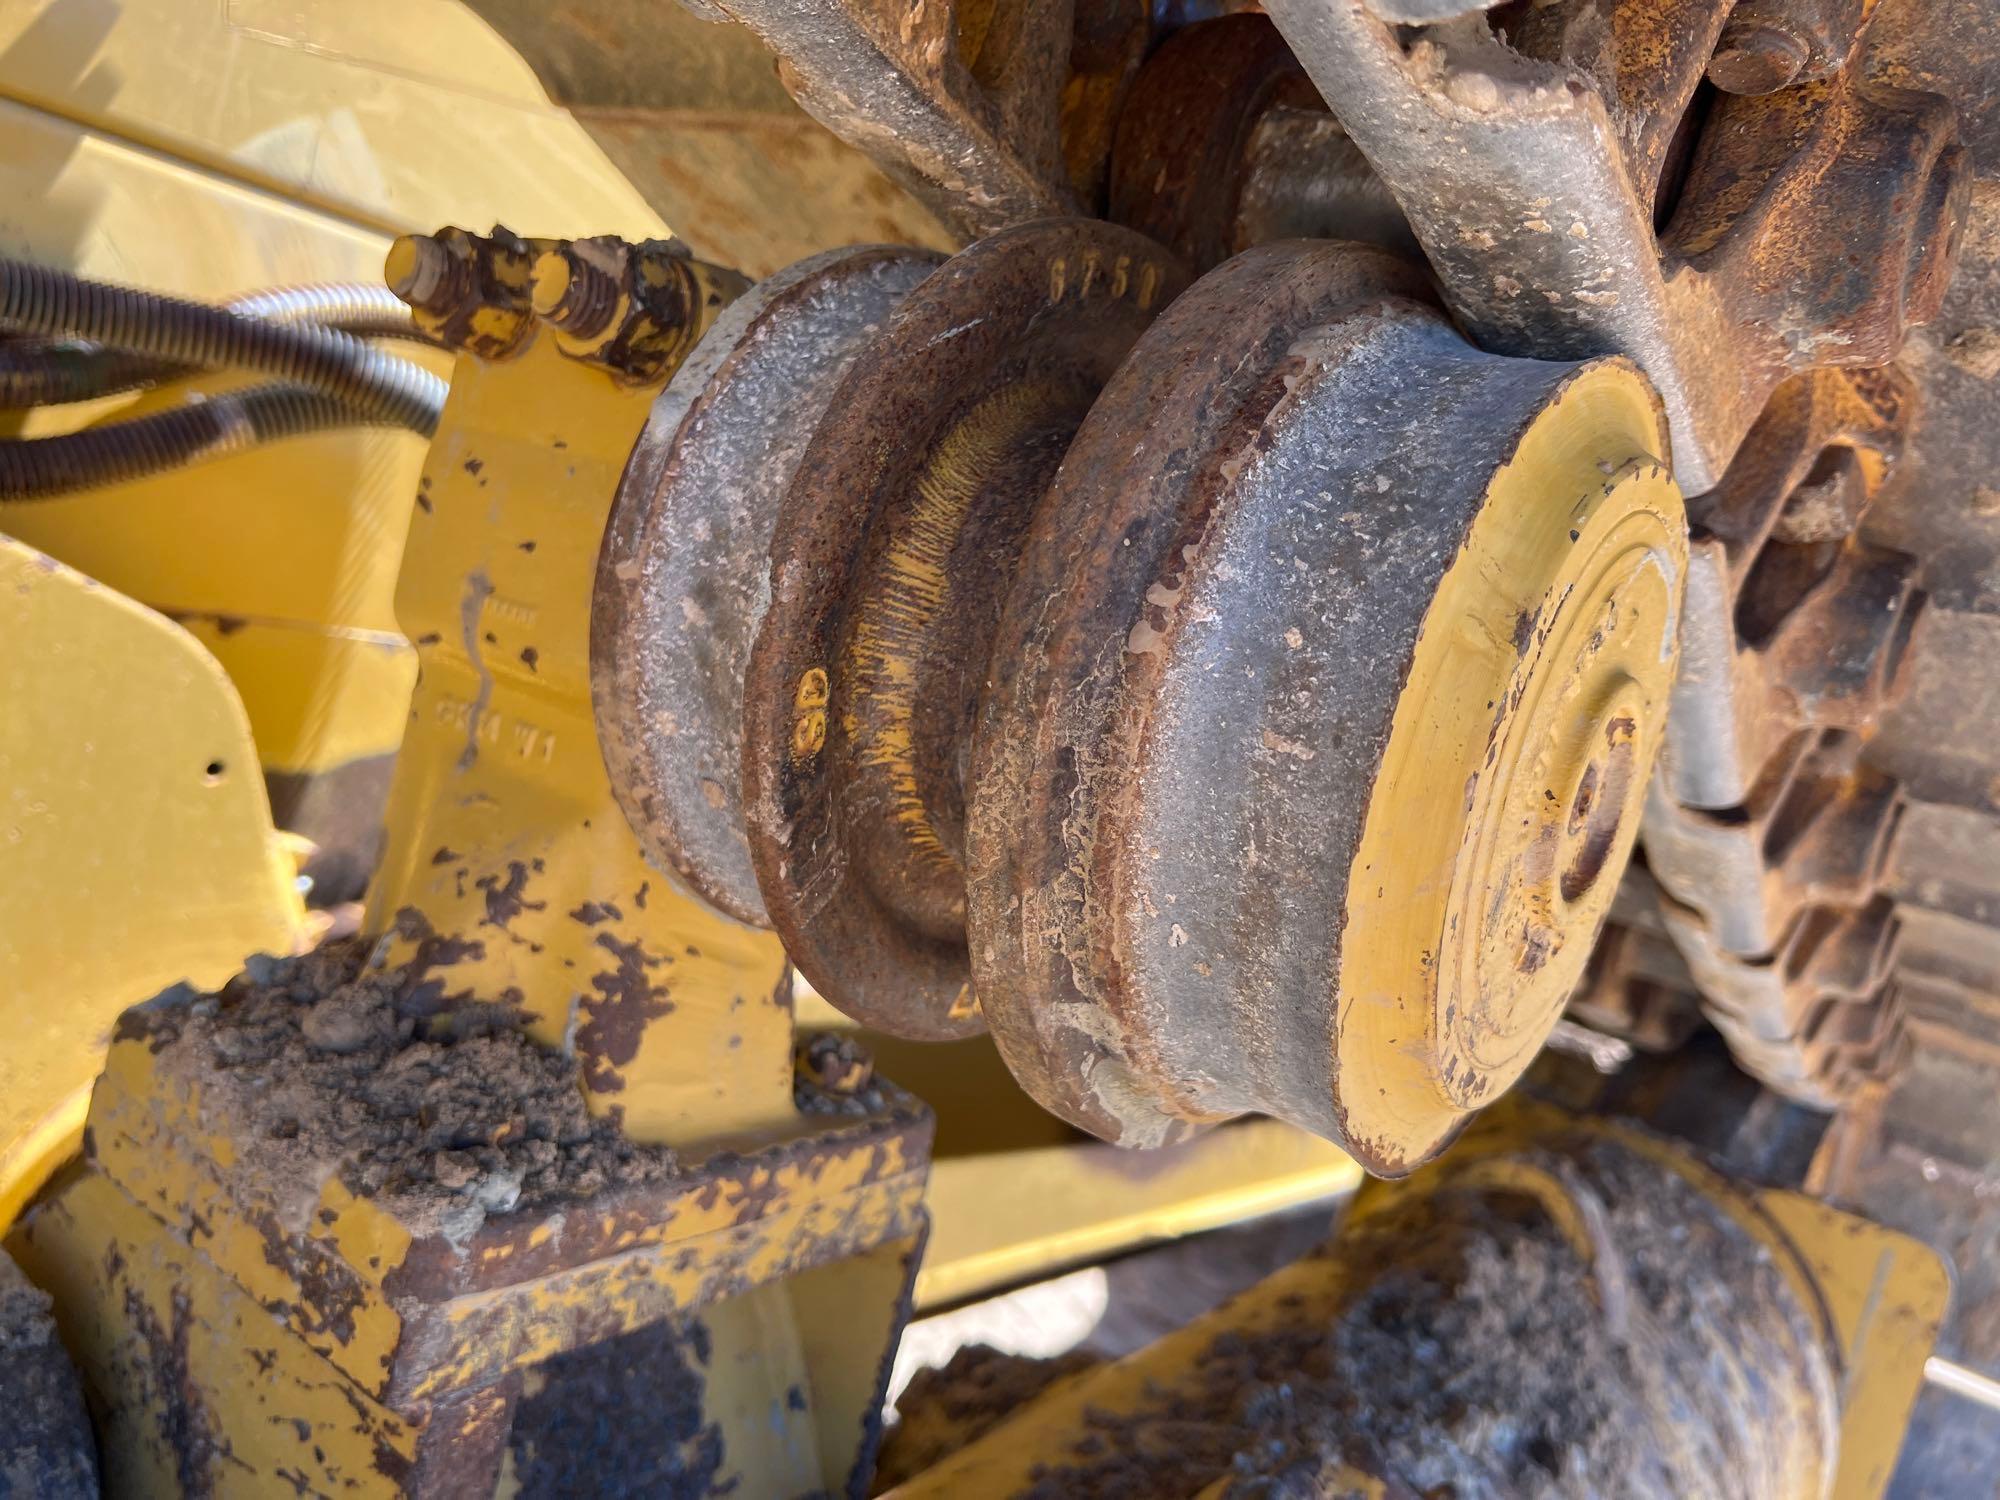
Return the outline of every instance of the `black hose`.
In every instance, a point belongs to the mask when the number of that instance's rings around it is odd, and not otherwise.
[[[128,481],[284,437],[377,421],[334,397],[298,386],[272,383],[199,399],[172,409],[57,436],[0,442],[0,501],[43,500],[72,491]]]
[[[54,338],[78,338],[191,366],[253,369],[337,398],[361,413],[429,435],[434,434],[447,390],[444,382],[416,365],[384,353],[353,336],[313,325],[293,326],[228,309],[82,279],[55,269],[0,257],[0,324]]]
[[[0,410],[17,410],[96,399],[158,384],[193,373],[199,367],[86,342],[25,339],[0,343]],[[236,313],[288,325],[314,324],[361,337],[398,338],[435,344],[439,342],[416,327],[408,306],[385,287],[363,283],[321,283],[271,289],[232,299],[226,306]]]
[[[187,372],[187,366],[165,363],[154,357],[88,343],[21,340],[0,343],[0,410],[22,410],[37,406],[73,403],[141,388]]]

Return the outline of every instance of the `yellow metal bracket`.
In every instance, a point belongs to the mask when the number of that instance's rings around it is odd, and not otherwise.
[[[464,357],[420,485],[397,598],[400,621],[419,652],[420,676],[388,806],[389,842],[367,916],[369,930],[396,934],[395,959],[430,966],[446,992],[516,999],[528,1012],[538,1041],[576,1050],[594,1108],[618,1108],[635,1138],[690,1146],[781,1128],[791,1121],[791,1007],[779,943],[680,894],[645,859],[612,795],[597,738],[589,693],[590,607],[597,552],[618,476],[650,408],[654,389],[627,386],[538,337],[515,357],[497,363]]]
[[[218,985],[252,952],[292,952],[307,939],[292,847],[274,831],[248,723],[236,692],[218,663],[182,627],[15,539],[0,540],[0,794],[0,1022],[8,1041],[0,1056],[0,1229],[74,1148],[111,1021],[125,1006],[179,980]]]
[[[438,1494],[512,1484],[513,1465],[551,1462],[587,1479],[593,1457],[541,1452],[611,1370],[647,1358],[692,1370],[681,1396],[716,1484],[759,1495],[857,1486],[871,1456],[883,1384],[927,1227],[922,1198],[932,1132],[929,1111],[858,1064],[828,1082],[795,1082],[790,978],[776,940],[697,906],[646,864],[607,783],[590,700],[591,599],[600,540],[620,472],[668,369],[605,368],[620,357],[568,351],[538,323],[495,358],[462,357],[420,485],[396,606],[422,669],[389,800],[390,843],[366,915],[378,963],[395,968],[395,1011],[448,1033],[462,999],[517,1006],[535,1040],[574,1059],[588,1104],[640,1140],[675,1148],[661,1176],[487,1210],[474,1224],[438,1220],[433,1202],[363,1187],[339,1145],[306,1170],[270,1154],[268,1132],[170,1015],[201,1000],[181,995],[125,1017],[91,1101],[84,1162],[54,1185],[8,1241],[10,1253],[57,1298],[59,1320],[106,1420],[107,1486],[113,1494],[159,1494],[195,1472],[217,1493],[265,1494],[280,1480],[327,1492]],[[682,336],[690,345],[724,298],[698,301]]]

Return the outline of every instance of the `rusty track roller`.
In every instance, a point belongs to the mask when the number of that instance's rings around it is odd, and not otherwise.
[[[1394,258],[1353,246],[1291,243],[1248,252],[1205,278],[1150,331],[1081,431],[1036,528],[1002,626],[974,754],[972,956],[977,989],[1009,1064],[1046,1107],[1109,1139],[1149,1145],[1246,1110],[1279,1115],[1340,1141],[1376,1172],[1408,1171],[1520,1073],[1560,1014],[1630,852],[1671,678],[1684,551],[1680,498],[1658,461],[1665,434],[1651,388],[1622,360],[1559,364],[1492,357],[1466,345]]]
[[[811,435],[856,356],[878,333],[897,303],[934,270],[941,257],[909,248],[861,247],[816,255],[769,278],[732,304],[659,398],[623,475],[601,552],[592,610],[592,686],[600,737],[620,804],[652,861],[717,908],[744,922],[767,926],[745,835],[740,788],[742,687],[752,642],[768,601],[769,550],[777,512]]]
[[[939,1039],[979,1030],[965,953],[965,753],[996,623],[1034,512],[1086,413],[1149,322],[1185,286],[1185,274],[1165,251],[1135,233],[1090,220],[1050,220],[993,235],[956,256],[907,300],[838,391],[781,509],[771,549],[772,598],[749,663],[744,710],[744,794],[752,853],[767,911],[799,970],[838,1006],[867,1023],[901,1035]]]
[[[792,839],[782,808],[768,820],[836,877],[851,868],[843,838],[888,839],[885,879],[903,878],[904,836],[916,840],[920,868],[890,899],[944,904],[928,926],[961,932],[963,895],[936,891],[940,847],[959,844],[958,813],[935,803],[957,774],[936,757],[964,736],[985,646],[920,640],[926,625],[990,632],[1005,577],[1009,529],[1023,526],[1089,403],[1151,317],[1186,284],[1185,272],[1150,240],[1091,220],[1054,220],[997,235],[939,267],[932,253],[882,247],[827,252],[771,277],[733,305],[660,399],[623,478],[601,555],[593,609],[593,681],[597,718],[620,803],[656,862],[708,902],[750,924],[780,926],[808,974],[843,994],[866,990],[888,1029],[961,1035],[979,1028],[959,974],[940,997],[916,983],[924,937],[905,944],[896,913],[879,920],[879,974],[839,977],[838,958],[816,959],[817,906],[787,897],[788,854],[772,857],[779,896],[769,907],[752,864],[744,766],[745,717],[763,716],[749,784],[781,800],[811,782],[832,821],[810,838]],[[784,659],[799,629],[847,639],[849,606],[865,639],[815,677],[795,682]],[[754,645],[771,603],[774,551],[780,585],[764,692],[746,692]],[[877,693],[897,644],[930,651],[910,668],[924,677]],[[827,710],[835,686],[878,718],[830,723]],[[864,807],[884,778],[919,781],[922,795]],[[848,788],[846,746],[866,732],[861,784]],[[867,914],[875,893],[854,885],[842,910]],[[889,825],[849,832],[875,810]]]
[[[1240,11],[1197,22],[1169,34],[1140,69],[1121,113],[1110,163],[1108,217],[1159,239],[1204,272],[1252,245],[1288,238],[1331,237],[1369,241],[1415,257],[1420,253],[1396,202],[1335,119],[1267,16]]]
[[[770,585],[741,699],[742,808],[762,909],[821,993],[869,1025],[916,1038],[963,1035],[989,1022],[1010,1067],[1048,1108],[1109,1140],[1149,1145],[1247,1110],[1277,1114],[1344,1143],[1377,1172],[1407,1171],[1519,1075],[1561,1012],[1630,852],[1671,682],[1686,539],[1658,399],[1629,362],[1548,363],[1486,355],[1464,343],[1408,263],[1361,245],[1291,242],[1243,254],[1180,295],[1184,276],[1151,242],[1105,224],[1047,220],[975,244],[908,295],[836,385],[769,524]],[[740,642],[759,599],[713,592],[646,560],[675,539],[654,528],[613,524],[600,577],[599,716],[659,738],[658,708],[630,708],[659,651],[703,649],[683,628],[713,604],[733,618],[697,627]],[[612,755],[622,802],[651,828],[736,816],[671,757]],[[697,443],[692,418],[729,364],[702,354],[711,386],[641,452]],[[709,856],[681,838],[676,866],[698,891],[732,890]],[[711,769],[729,745],[727,694],[697,707]],[[621,507],[671,493],[635,463]],[[746,564],[761,519],[713,556]]]

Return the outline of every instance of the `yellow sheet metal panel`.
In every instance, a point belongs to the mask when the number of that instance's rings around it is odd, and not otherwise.
[[[393,590],[414,489],[426,445],[420,437],[378,429],[358,429],[293,438],[150,478],[6,508],[7,529],[32,544],[59,543],[68,563],[164,612],[213,615],[222,620],[291,622],[335,630],[394,631]],[[123,417],[180,405],[193,393],[244,382],[204,379],[149,394],[114,414]]]
[[[9,146],[0,160],[0,184],[10,208],[0,220],[0,251],[95,276],[205,300],[219,300],[273,285],[309,281],[379,279],[386,234],[100,132],[63,115],[32,108],[0,94],[0,130]]]
[[[482,1471],[498,1475],[497,1495],[517,1492],[520,1458],[532,1448],[508,1430],[542,1399],[559,1398],[574,1366],[545,1362],[402,1411],[370,1394],[306,1345],[282,1306],[270,1308],[102,1173],[84,1170],[66,1178],[7,1241],[7,1250],[56,1298],[59,1325],[98,1407],[106,1495],[115,1499],[199,1493],[223,1497],[299,1492],[373,1497],[477,1494]],[[691,1446],[713,1440],[711,1492],[755,1496],[838,1492],[847,1481],[880,1396],[879,1366],[856,1355],[893,1339],[915,1241],[906,1238],[781,1280],[728,1291],[678,1325],[652,1324],[666,1336],[687,1331],[701,1359],[692,1391],[636,1386],[624,1418],[660,1428],[692,1418],[701,1430],[684,1434]],[[631,1360],[634,1351],[614,1344],[601,1357]],[[571,1461],[587,1473],[594,1455],[585,1447]]]
[[[237,681],[267,766],[309,773],[393,749],[399,738],[415,660],[399,642],[390,655],[352,650],[349,632],[394,633],[392,595],[412,491],[426,444],[409,433],[359,429],[297,439],[154,477],[8,509],[6,524],[15,534],[133,597],[173,614],[212,614],[219,622],[258,621],[262,649],[236,641]],[[209,300],[273,285],[314,281],[380,281],[383,235],[87,128],[67,118],[0,99],[0,131],[11,148],[0,156],[0,199],[14,206],[0,223],[0,250],[97,276]],[[0,416],[0,426],[33,434],[180,404],[191,392],[241,382],[225,375],[178,384],[148,395]],[[427,352],[417,354],[443,372],[449,361]]]
[[[665,225],[501,39],[455,0],[238,0],[199,6],[0,0],[0,210],[0,250],[96,276],[214,301],[272,285],[335,280],[379,281],[389,233],[456,220],[481,226],[501,218],[538,232],[664,234]],[[357,431],[294,440],[212,464],[39,505],[8,519],[16,534],[130,595],[170,613],[250,622],[249,634],[217,644],[247,704],[265,765],[284,772],[314,773],[392,750],[400,737],[415,658],[376,645],[395,630],[391,596],[424,442],[408,433]],[[31,413],[25,430],[53,430],[184,400],[188,386],[160,394]],[[405,346],[404,350],[446,372],[450,361]]]
[[[913,1042],[859,1029],[799,978],[793,995],[800,1030],[850,1033],[874,1058],[875,1071],[927,1101],[937,1113],[937,1138],[926,1202],[932,1225],[916,1287],[917,1309],[931,1310],[1151,1244],[1313,1204],[1330,1205],[1360,1185],[1360,1166],[1334,1145],[1295,1127],[1265,1118],[1245,1119],[1170,1148],[1134,1152],[1086,1138],[1035,1104],[1009,1072],[988,1036],[945,1043]]]
[[[243,693],[260,759],[267,770],[308,772],[394,752],[399,744],[416,673],[416,654],[401,636],[390,631],[319,627],[295,621],[248,618],[213,611],[179,615],[179,622],[214,655]]]
[[[1363,1175],[1358,1164],[1332,1144],[1281,1121],[1257,1119],[1232,1124],[1177,1146],[1135,1152],[1092,1141],[935,1160],[926,1199],[934,1227],[917,1283],[917,1307],[932,1308],[1126,1250],[1317,1202],[1329,1202],[1357,1188]]]
[[[111,1021],[127,1005],[179,980],[219,984],[253,951],[292,951],[306,930],[292,859],[274,834],[249,729],[235,691],[215,661],[180,627],[15,539],[0,538],[0,735],[0,1026],[9,1042],[0,1052],[0,1225],[73,1141],[81,1089],[96,1072]]]
[[[522,62],[482,21],[453,0],[220,0],[213,4],[116,4],[109,0],[10,0],[0,7],[0,94],[383,233],[456,222],[481,227],[501,219],[534,233],[616,233],[638,238],[661,233],[662,224],[567,113],[552,105]]]
[[[395,629],[391,599],[414,485],[425,444],[413,435],[362,429],[301,438],[136,481],[8,508],[3,521],[23,539],[185,624],[223,662],[248,709],[259,758],[266,769],[311,773],[396,749],[415,672],[415,655]],[[148,396],[116,413],[120,416],[178,404],[188,396],[184,385]]]
[[[1923,1384],[1925,1363],[1935,1344],[1951,1294],[1949,1273],[1937,1252],[1917,1240],[1876,1226],[1801,1194],[1774,1190],[1761,1195],[1762,1207],[1792,1241],[1807,1264],[1843,1350],[1842,1439],[1831,1500],[1873,1500],[1885,1493],[1896,1466],[1913,1405]]]

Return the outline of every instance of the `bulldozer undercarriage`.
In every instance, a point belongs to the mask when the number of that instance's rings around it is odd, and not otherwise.
[[[0,444],[1,530],[36,497],[230,446],[347,421],[404,426],[428,438],[394,593],[416,672],[366,903],[347,936],[260,896],[283,859],[219,895],[232,963],[124,1011],[98,1073],[0,1174],[11,1258],[46,1293],[89,1398],[107,1493],[867,1493],[893,1350],[914,1304],[996,1286],[938,1223],[952,1100],[896,1068],[913,1043],[982,1048],[1066,1131],[1182,1165],[1265,1128],[1331,1143],[1377,1178],[1332,1246],[1129,1360],[1067,1378],[905,1479],[904,1495],[1569,1493],[1880,1494],[1944,1307],[1943,1268],[1917,1243],[1781,1187],[1748,1188],[1555,1080],[1545,1042],[1674,1056],[1704,1018],[1772,1102],[1855,1119],[1880,1106],[1919,1042],[1900,968],[1908,752],[1877,746],[1926,661],[1932,578],[1973,611],[1899,508],[1939,356],[1901,359],[1912,329],[1939,319],[1967,236],[1991,235],[1962,98],[1908,61],[1909,18],[1875,0],[1274,0],[1181,16],[1113,0],[701,0],[769,48],[785,91],[942,226],[929,244],[851,243],[776,266],[715,255],[693,220],[673,240],[444,229],[394,240],[384,278],[449,369],[448,394],[322,319],[209,358],[289,383],[211,399],[179,428],[110,425]],[[122,350],[148,382],[186,373],[145,308],[9,262],[0,328]],[[0,573],[23,631],[96,618],[89,579],[11,542]],[[558,99],[591,86],[525,6],[474,0]],[[161,843],[235,851],[265,812],[177,813]],[[52,1493],[79,1493],[73,1394],[30,1457]],[[1277,1179],[1266,1136],[1221,1171],[1239,1190]],[[1533,1410],[1505,1439],[1463,1421],[1509,1398]],[[204,786],[253,752],[233,719]],[[1132,1242],[1108,1239],[1017,1263],[1037,1271]]]

